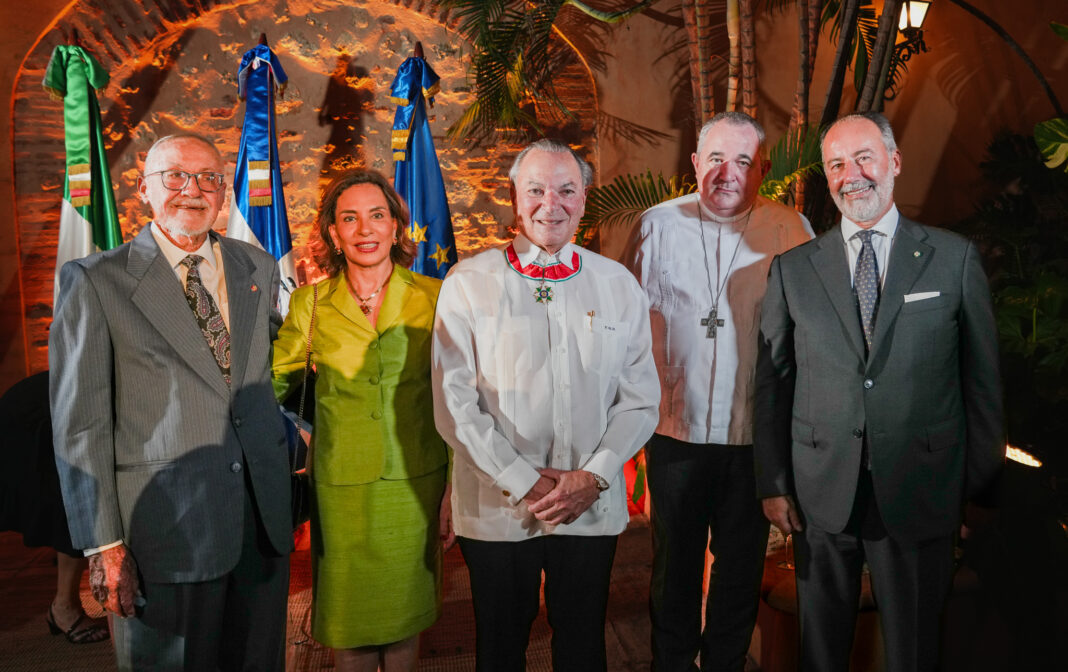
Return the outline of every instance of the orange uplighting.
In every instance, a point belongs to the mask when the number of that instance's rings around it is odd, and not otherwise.
[[[1027,466],[1034,467],[1041,467],[1042,463],[1029,453],[1011,445],[1006,445],[1006,456],[1008,459]]]

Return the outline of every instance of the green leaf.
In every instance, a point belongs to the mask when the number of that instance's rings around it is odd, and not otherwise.
[[[759,194],[785,203],[791,184],[822,172],[822,168],[818,125],[813,124],[800,129],[796,129],[779,140],[769,153],[770,169],[761,185]]]
[[[639,503],[645,494],[646,472],[647,474],[644,447],[632,458],[636,464],[634,484],[631,501],[635,504]]]
[[[665,178],[660,173],[655,176],[648,169],[644,175],[625,174],[617,177],[609,184],[591,188],[587,196],[585,211],[576,235],[576,242],[581,245],[589,241],[600,226],[613,226],[631,224],[647,209],[662,202],[696,191],[696,184],[690,181],[689,176]]]
[[[1061,117],[1037,123],[1034,128],[1035,141],[1045,159],[1045,165],[1052,170],[1064,163],[1065,171],[1068,172],[1068,118]]]

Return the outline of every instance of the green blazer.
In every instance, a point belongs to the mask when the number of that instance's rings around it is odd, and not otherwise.
[[[377,328],[373,327],[348,290],[345,273],[318,283],[319,293],[312,343],[312,359],[317,371],[312,470],[318,483],[349,485],[368,483],[379,479],[400,480],[424,475],[448,464],[446,445],[435,430],[430,369],[430,350],[435,307],[441,281],[395,266],[380,308]],[[281,400],[301,384],[313,299],[312,286],[304,286],[293,293],[287,317],[273,346],[273,383],[276,396]]]

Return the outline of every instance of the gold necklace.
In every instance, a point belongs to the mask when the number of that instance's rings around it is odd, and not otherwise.
[[[373,310],[373,306],[369,303],[375,299],[387,283],[392,273],[392,266],[390,272],[374,292],[366,297],[361,296],[356,290],[351,277],[348,280],[348,285],[350,290],[360,305],[359,306],[365,316],[369,316]]]

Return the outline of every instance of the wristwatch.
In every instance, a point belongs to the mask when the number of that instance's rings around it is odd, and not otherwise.
[[[609,487],[608,481],[601,476],[597,474],[592,472],[588,472],[593,476],[597,490],[600,492],[606,491]]]

